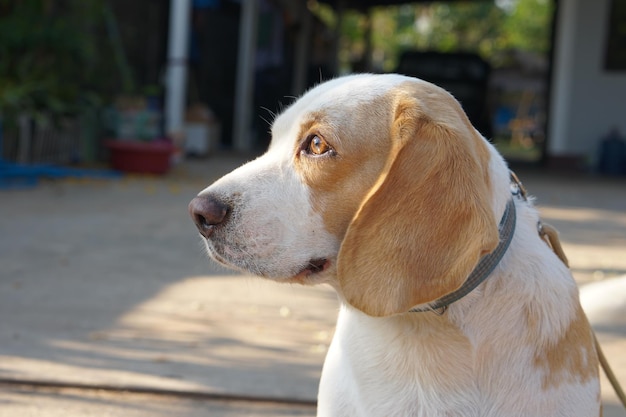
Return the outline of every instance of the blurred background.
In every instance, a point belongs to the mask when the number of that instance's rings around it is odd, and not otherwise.
[[[175,161],[187,155],[203,157],[221,149],[260,153],[268,144],[267,126],[274,114],[309,87],[334,76],[354,72],[398,72],[423,78],[447,88],[459,99],[477,128],[511,160],[564,169],[624,174],[624,133],[626,129],[626,5],[620,0],[582,1],[535,0],[415,1],[389,0],[136,0],[0,0],[0,112],[2,123],[1,156],[8,177],[7,163],[85,164],[110,161],[119,170],[167,170],[166,163],[142,164],[136,160],[159,150]],[[153,142],[162,148],[139,149],[137,142]]]
[[[315,415],[315,400],[322,363],[333,334],[338,302],[332,289],[282,285],[234,273],[210,263],[186,208],[190,200],[211,182],[264,151],[269,142],[269,124],[280,111],[311,86],[336,76],[356,72],[397,72],[430,80],[455,94],[476,127],[506,156],[538,203],[542,218],[558,228],[589,317],[610,361],[623,384],[626,377],[626,0],[467,0],[449,1],[349,0],[0,0],[0,416],[248,416]],[[612,390],[603,379],[604,416],[625,416]]]

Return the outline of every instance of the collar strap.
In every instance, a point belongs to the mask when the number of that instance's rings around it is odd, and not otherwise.
[[[413,308],[408,312],[420,312],[433,311],[439,314],[443,314],[449,305],[457,301],[470,293],[491,274],[502,258],[508,248],[514,234],[516,219],[516,211],[513,199],[509,199],[507,205],[499,225],[499,230],[500,242],[494,251],[482,257],[463,285],[455,291],[437,300],[423,308]]]

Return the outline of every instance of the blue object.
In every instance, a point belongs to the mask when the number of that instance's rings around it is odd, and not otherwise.
[[[598,171],[603,174],[612,175],[621,175],[626,174],[626,142],[615,128],[606,137],[600,141],[599,150],[598,167]]]
[[[42,164],[27,165],[8,162],[3,160],[3,136],[2,121],[0,118],[0,190],[5,189],[11,189],[29,187],[33,187],[37,185],[40,178],[65,178],[69,177],[92,178],[120,178],[121,172],[110,170],[95,170],[64,167]]]
[[[194,8],[200,9],[211,8],[215,8],[219,6],[220,2],[219,0],[193,0],[192,4]]]
[[[94,178],[111,179],[120,178],[122,174],[120,172],[111,170],[96,170],[65,167],[50,165],[29,165],[10,163],[0,161],[0,189],[12,189],[37,186],[40,178],[49,178],[56,179],[72,177],[73,178]]]

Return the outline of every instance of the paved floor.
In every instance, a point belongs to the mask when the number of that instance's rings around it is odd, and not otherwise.
[[[187,396],[124,392],[116,392],[94,389],[80,389],[36,388],[25,386],[0,384],[0,417],[149,417],[205,417],[209,416],[232,417],[270,417],[293,416],[315,417],[315,406],[299,406],[265,402],[235,401],[201,398],[191,398]]]
[[[206,161],[187,161],[165,177],[127,177],[115,181],[73,180],[45,183],[33,189],[0,192],[0,416],[201,416],[246,416],[315,415],[313,406],[321,365],[332,334],[337,308],[336,297],[330,289],[280,285],[234,274],[209,263],[187,213],[187,203],[201,188],[242,162],[241,157],[223,155]],[[555,176],[530,171],[519,173],[532,194],[536,195],[545,219],[559,228],[576,278],[584,288],[600,288],[589,300],[607,356],[622,380],[626,382],[626,324],[616,318],[626,317],[626,290],[620,294],[619,286],[601,289],[600,284],[622,282],[614,278],[626,275],[626,180]],[[603,391],[607,416],[626,416],[618,407],[609,387]],[[247,401],[254,399],[290,399],[305,405]],[[594,301],[613,294],[612,310]],[[216,401],[218,395],[241,396],[240,400]]]

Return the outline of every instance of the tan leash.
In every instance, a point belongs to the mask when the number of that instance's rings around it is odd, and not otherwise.
[[[538,225],[539,235],[548,245],[565,265],[569,268],[569,263],[560,243],[558,232],[554,227],[548,224],[540,222]],[[592,331],[595,345],[599,361],[604,372],[625,409],[626,409],[626,395],[623,390],[612,369],[609,364],[599,343],[596,336],[595,331]]]
[[[539,221],[537,226],[539,235],[544,242],[548,245],[562,262],[569,268],[569,262],[561,245],[558,232],[556,228],[546,223]],[[624,408],[626,409],[626,395],[623,390],[612,369],[610,366],[598,341],[595,332],[592,328],[592,332],[599,361],[603,370]],[[515,173],[510,171],[511,180],[514,185],[523,199],[527,201],[527,191]]]

